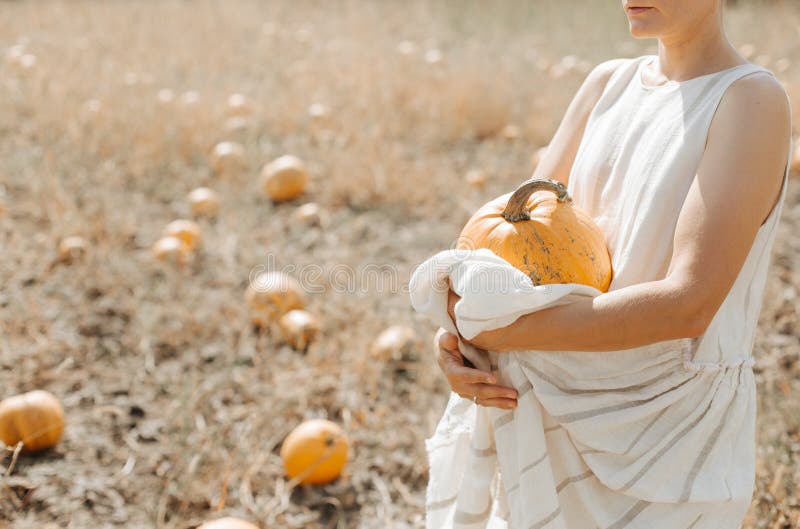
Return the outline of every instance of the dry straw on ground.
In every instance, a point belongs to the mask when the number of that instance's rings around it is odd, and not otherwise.
[[[431,354],[432,327],[412,314],[403,286],[414,266],[431,253],[449,245],[475,207],[528,176],[531,155],[547,141],[587,68],[607,58],[650,52],[649,44],[630,41],[618,3],[537,1],[479,2],[340,2],[227,0],[111,2],[34,0],[1,3],[0,12],[0,230],[0,397],[41,387],[61,397],[68,417],[65,438],[54,451],[35,457],[0,451],[0,527],[194,527],[213,516],[237,515],[269,528],[422,528],[426,463],[423,443],[443,410],[447,389]],[[793,184],[786,205],[755,352],[759,382],[759,485],[746,529],[797,527],[800,512],[799,320],[800,195]],[[320,332],[304,353],[292,351],[277,334],[254,331],[242,296],[253,268],[270,262],[278,267],[318,265],[323,273],[310,281],[309,310],[319,318]],[[278,451],[283,437],[303,418],[326,417],[344,426],[354,445],[344,478],[323,487],[295,487],[283,476]],[[798,108],[800,10],[789,3],[749,4],[731,10],[731,36],[762,61],[780,70]],[[201,185],[216,190],[220,202],[217,217],[197,218],[204,244],[184,268],[156,262],[149,251],[168,221],[192,216],[186,194]],[[325,212],[322,226],[296,221],[297,202],[273,206],[257,192],[262,164],[288,152],[307,162],[311,179],[307,196]],[[380,363],[369,352],[380,331],[396,323],[416,329],[413,347]],[[212,148],[220,141],[236,141],[245,148],[240,170],[215,175],[208,163]],[[80,260],[59,261],[58,242],[69,236],[82,236],[89,244]],[[466,185],[464,175],[474,168],[486,172],[484,188]],[[231,116],[230,95],[243,94],[250,105]]]

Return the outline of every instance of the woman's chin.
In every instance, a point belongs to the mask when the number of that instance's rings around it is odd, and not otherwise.
[[[644,24],[638,21],[632,21],[629,25],[629,29],[630,33],[633,38],[657,38],[658,34],[650,25]]]

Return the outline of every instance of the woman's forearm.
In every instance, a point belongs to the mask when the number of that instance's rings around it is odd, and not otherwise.
[[[470,343],[484,349],[500,352],[516,350],[553,350],[604,351],[630,348],[665,340],[696,336],[703,332],[709,320],[700,309],[702,305],[695,300],[698,296],[689,296],[684,288],[667,280],[662,280],[634,285],[603,294],[595,298],[541,310],[521,317],[509,326],[479,334]]]

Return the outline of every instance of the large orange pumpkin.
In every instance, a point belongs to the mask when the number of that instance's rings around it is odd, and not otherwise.
[[[516,191],[497,198],[482,206],[471,218],[461,232],[458,244],[459,249],[487,248],[529,276],[535,285],[565,283],[586,284],[604,292],[608,289],[612,275],[611,262],[603,234],[588,214],[574,206],[563,183],[549,179],[531,179],[520,185]]]
[[[64,430],[64,411],[58,399],[48,391],[38,390],[10,397],[0,402],[0,439],[8,446],[13,446],[22,440],[24,452],[37,452],[53,446],[59,442]]]

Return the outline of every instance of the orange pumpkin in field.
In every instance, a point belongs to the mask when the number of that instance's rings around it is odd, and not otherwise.
[[[0,439],[7,445],[12,447],[22,440],[23,444],[22,451],[27,453],[40,451],[56,445],[62,436],[64,429],[64,412],[62,406],[56,397],[47,391],[37,390],[10,397],[0,402]]]
[[[264,193],[274,202],[290,201],[302,195],[305,191],[309,177],[304,162],[294,155],[284,155],[275,159],[263,167],[261,175],[261,185]]]
[[[259,326],[267,326],[272,321],[276,320],[293,309],[304,309],[307,303],[306,293],[299,281],[293,277],[280,271],[268,271],[256,275],[246,289],[245,300],[250,309],[252,323]]]
[[[349,441],[343,430],[335,423],[322,419],[311,419],[302,423],[289,433],[285,439],[280,450],[286,474],[290,478],[298,478],[301,484],[322,484],[330,482],[338,478],[347,462]]]
[[[608,290],[612,275],[611,262],[603,234],[588,214],[573,206],[564,183],[548,179],[532,179],[525,182],[514,192],[497,198],[482,206],[470,219],[462,230],[458,244],[459,249],[487,248],[529,276],[535,285],[569,283],[585,284],[604,292]]]
[[[190,220],[183,219],[179,219],[169,223],[165,228],[164,233],[164,237],[175,237],[183,241],[190,251],[194,251],[200,244],[202,237],[201,229],[198,224]]]

